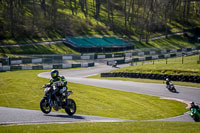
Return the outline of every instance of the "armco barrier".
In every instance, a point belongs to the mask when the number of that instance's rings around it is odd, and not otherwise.
[[[200,76],[183,75],[171,75],[157,74],[141,73],[101,73],[101,77],[118,77],[133,78],[139,78],[150,79],[161,80],[165,80],[165,78],[168,78],[173,81],[177,81],[188,82],[200,83]]]
[[[53,65],[53,69],[62,69],[62,65]]]
[[[93,63],[88,63],[88,67],[94,67],[95,64]]]
[[[181,53],[185,53],[185,55],[193,55],[195,51],[196,50],[200,50],[200,46],[192,48],[173,49],[171,50],[164,50],[166,49],[161,50],[157,50],[139,51],[141,52],[136,51],[127,53],[106,54],[96,55],[98,54],[82,55],[31,55],[30,57],[24,56],[18,58],[16,57],[12,57],[0,58],[0,63],[2,63],[2,65],[13,65],[28,64],[33,63],[52,64],[56,64],[65,62],[67,60],[82,60],[80,59],[87,60],[100,59],[118,57],[122,57],[139,56],[149,55],[153,57],[153,55],[158,55],[159,60],[160,59],[165,57],[166,58],[175,57],[177,56],[177,52],[179,52],[179,56],[178,54],[179,57]],[[197,55],[198,53],[198,52],[196,53]]]
[[[10,70],[22,70],[22,66],[12,66],[11,65]]]
[[[43,69],[43,66],[41,65],[37,65],[39,66],[32,66],[32,70],[39,70]]]
[[[81,66],[81,64],[72,64],[72,68],[82,67]]]
[[[62,69],[69,68],[84,67],[94,67],[95,65],[95,63],[93,62],[89,62],[91,63],[74,64],[51,64],[35,65],[25,65],[21,66],[17,65],[5,66],[0,66],[0,72],[3,71],[19,70],[34,70],[49,69]]]

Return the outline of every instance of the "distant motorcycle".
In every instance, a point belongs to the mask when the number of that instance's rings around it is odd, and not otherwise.
[[[59,89],[56,84],[51,85],[49,84],[43,86],[45,94],[45,96],[41,99],[40,104],[40,108],[42,112],[46,114],[50,113],[52,108],[57,111],[61,109],[65,109],[65,111],[68,115],[72,116],[76,111],[76,104],[74,100],[73,99],[69,99],[68,96],[72,94],[72,91],[67,91],[67,90],[61,93],[57,92],[59,91]]]
[[[117,66],[117,64],[114,64],[111,66],[116,68]]]
[[[172,92],[177,92],[173,83],[171,81],[170,84],[166,86],[167,89]]]
[[[196,107],[191,104],[190,113],[191,117],[195,120],[193,121],[199,122],[200,120],[200,113]]]

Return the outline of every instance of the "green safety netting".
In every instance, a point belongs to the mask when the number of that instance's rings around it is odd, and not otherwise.
[[[79,37],[68,37],[67,40],[75,45],[79,47],[105,47],[120,46],[127,46],[130,44],[122,40],[115,37],[105,37],[101,38],[93,37],[85,37],[79,38],[81,37],[77,38]]]
[[[105,40],[115,45],[125,46],[129,44],[125,42],[120,39],[113,37],[104,37],[104,41]]]
[[[82,38],[80,38],[68,37],[67,40],[77,46],[82,47],[93,47],[93,44],[90,43],[86,41]]]

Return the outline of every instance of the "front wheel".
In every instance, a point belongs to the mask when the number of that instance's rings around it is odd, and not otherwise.
[[[67,99],[67,105],[65,109],[65,111],[68,115],[72,116],[76,111],[76,104],[74,100],[72,99]]]
[[[42,98],[42,100],[40,102],[40,108],[43,113],[47,114],[51,112],[51,108],[48,102],[47,98]]]
[[[198,116],[199,115],[194,114],[193,118],[195,122],[199,122],[200,120]]]
[[[177,92],[175,88],[176,87],[172,87],[172,92]]]

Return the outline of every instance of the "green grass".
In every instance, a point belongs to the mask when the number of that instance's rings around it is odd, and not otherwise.
[[[42,42],[49,41],[60,40],[62,39],[62,35],[61,37],[58,33],[53,33],[53,37],[51,38],[52,37],[47,37],[43,38],[45,37],[35,38],[28,37],[18,38],[14,38],[6,39],[0,42],[0,45],[9,45],[22,44],[26,44],[33,43]]]
[[[182,64],[182,57],[173,58],[169,58],[166,65],[166,59],[160,60],[155,61],[155,63],[133,66],[126,67],[112,71],[113,72],[127,72],[144,73],[151,73],[164,74],[181,75],[200,75],[200,64],[197,64],[197,62],[199,59],[199,55],[193,55],[195,56],[190,56],[184,57],[184,64]]]
[[[66,133],[70,132],[77,133],[135,133],[133,132],[142,133],[199,133],[200,131],[200,123],[188,122],[142,122],[136,121],[138,122],[122,122],[102,123],[78,123],[60,124],[56,124],[36,125],[16,125],[4,126],[0,126],[0,132],[7,133],[17,133],[15,132],[25,133],[30,132],[28,133],[33,133],[38,132],[36,133],[53,132]]]
[[[187,38],[186,38],[181,35],[176,35],[178,36],[173,36],[166,38],[158,39],[154,40],[150,40],[148,44],[144,42],[138,43],[140,42],[136,42],[135,44],[135,48],[153,48],[164,49],[162,48],[169,49],[173,49],[171,48],[175,49],[184,48],[189,48],[193,47],[200,46],[200,44],[198,43],[190,43]]]
[[[157,80],[147,79],[133,78],[113,77],[101,77],[100,74],[99,75],[95,75],[87,77],[88,78],[101,79],[112,80],[116,80],[129,81],[138,82],[147,83],[151,83],[164,84],[164,80]],[[174,81],[172,82],[176,85],[187,86],[200,88],[200,84],[199,83],[183,82]]]
[[[71,97],[76,101],[77,105],[77,114],[81,114],[102,116],[115,118],[119,118],[135,120],[146,120],[164,118],[175,116],[182,114],[186,111],[186,105],[182,103],[175,101],[161,99],[157,97],[139,94],[132,93],[103,88],[91,86],[72,83],[69,83],[69,89],[74,91],[74,93]],[[50,79],[41,78],[37,77],[37,73],[38,74],[45,71],[43,70],[39,70],[35,71],[31,70],[25,71],[9,71],[0,73],[0,106],[13,107],[29,109],[39,110],[39,104],[40,100],[43,96],[43,89],[40,89],[43,84],[47,83]]]
[[[53,44],[51,45],[38,45],[26,46],[10,47],[0,47],[0,55],[7,54],[75,54],[79,53],[75,51],[63,44]]]

